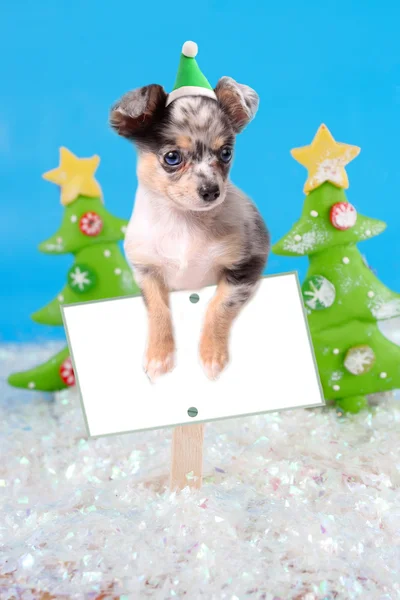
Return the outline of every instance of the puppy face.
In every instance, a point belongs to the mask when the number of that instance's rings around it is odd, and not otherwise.
[[[176,100],[167,107],[162,120],[152,135],[152,139],[139,146],[138,169],[138,179],[153,191],[167,199],[184,210],[204,211],[212,209],[224,201],[226,183],[233,156],[234,133],[229,121],[216,101],[202,97],[184,97]]]
[[[202,96],[180,97],[166,107],[166,94],[160,86],[148,86],[127,94],[112,108],[110,120],[112,127],[121,135],[135,142],[138,149],[138,177],[140,182],[166,200],[183,210],[196,211],[209,211],[223,202],[226,196],[226,187],[233,156],[235,136],[253,118],[258,106],[258,96],[254,91],[225,77],[221,79],[215,90],[218,101]]]

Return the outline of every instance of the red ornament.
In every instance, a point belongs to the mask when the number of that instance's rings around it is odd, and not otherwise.
[[[353,205],[347,202],[341,202],[333,205],[330,212],[330,219],[331,223],[336,229],[341,230],[346,230],[354,226],[356,222],[357,218],[357,212]]]
[[[97,213],[93,212],[87,212],[80,218],[79,225],[81,232],[85,235],[93,237],[98,235],[101,233],[103,226],[103,222],[101,218]]]
[[[67,386],[71,386],[75,385],[75,377],[71,359],[69,356],[68,358],[64,360],[60,367],[60,376],[62,380]]]

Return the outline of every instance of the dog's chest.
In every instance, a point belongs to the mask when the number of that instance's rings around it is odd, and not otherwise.
[[[218,259],[222,251],[222,244],[217,241],[211,241],[204,231],[189,224],[185,221],[160,220],[147,224],[141,219],[134,219],[129,228],[127,234],[133,241],[132,257],[134,263],[136,254],[138,262],[144,261],[148,264],[153,264],[161,269],[170,290],[189,289],[197,289],[217,283],[220,268]]]
[[[216,283],[217,276],[216,271],[216,257],[217,251],[216,244],[207,240],[205,235],[182,226],[168,236],[160,237],[156,244],[157,252],[163,264],[163,270],[170,289],[195,289]]]

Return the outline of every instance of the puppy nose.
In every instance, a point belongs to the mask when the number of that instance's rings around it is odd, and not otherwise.
[[[204,185],[199,188],[198,192],[201,197],[204,201],[209,202],[216,200],[219,197],[220,193],[219,186],[216,184],[212,184],[208,185]]]

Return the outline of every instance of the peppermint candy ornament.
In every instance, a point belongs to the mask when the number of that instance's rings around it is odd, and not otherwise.
[[[347,202],[341,202],[333,205],[330,212],[330,219],[331,223],[336,229],[344,231],[354,226],[356,222],[357,218],[357,212],[353,205]]]
[[[97,213],[93,212],[87,212],[80,218],[79,225],[80,230],[83,234],[91,237],[95,237],[101,233],[103,226],[103,222],[101,218]]]
[[[75,385],[75,377],[71,359],[69,356],[68,358],[64,360],[60,367],[60,376],[62,380],[67,386],[71,386]]]

